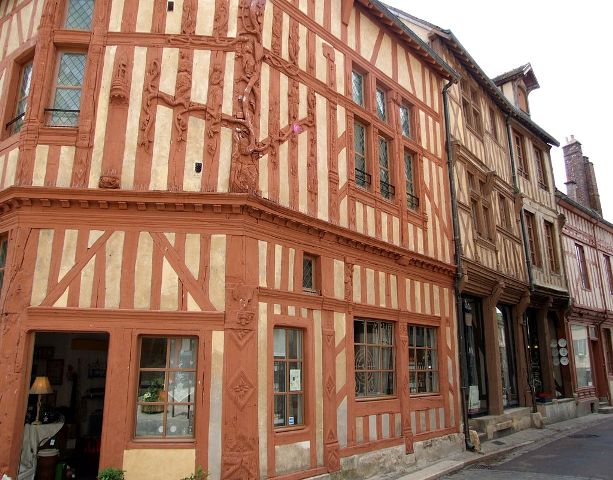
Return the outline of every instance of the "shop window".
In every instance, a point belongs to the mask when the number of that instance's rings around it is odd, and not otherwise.
[[[584,248],[581,244],[575,244],[575,250],[576,256],[580,277],[581,284],[583,288],[589,290],[591,287],[590,282],[585,255]]]
[[[312,255],[304,254],[303,257],[303,290],[312,293],[318,293],[318,277],[317,272],[318,264],[317,257]]]
[[[404,153],[404,159],[405,179],[406,185],[407,207],[412,210],[416,210],[419,206],[419,199],[417,195],[416,189],[415,174],[415,167],[413,159],[413,156],[410,152],[406,151]]]
[[[481,134],[483,130],[482,124],[480,102],[477,90],[475,87],[471,87],[466,81],[460,81],[462,97],[462,106],[464,117],[468,126],[469,127],[478,133]]]
[[[146,336],[140,338],[140,351],[136,408],[135,437],[140,438],[194,438],[196,370],[197,362],[197,339],[192,337],[152,337]]]
[[[537,267],[541,267],[541,255],[536,227],[535,217],[533,213],[525,211],[526,228],[528,239],[530,253],[533,266]]]
[[[376,397],[393,395],[395,391],[395,358],[394,335],[394,326],[392,322],[362,319],[355,319],[354,324],[354,342],[355,392],[356,397]]]
[[[550,270],[555,273],[559,273],[559,263],[556,246],[555,245],[555,231],[554,226],[551,222],[545,221],[544,222],[545,237],[547,252],[547,256],[549,263]]]
[[[439,393],[439,371],[437,341],[437,329],[432,327],[414,326],[410,325],[408,330],[409,338],[409,384],[410,394]]]
[[[529,178],[528,174],[528,170],[527,161],[525,154],[525,145],[523,136],[517,133],[514,133],[515,151],[517,170],[518,173],[527,179]]]
[[[2,292],[3,282],[4,278],[6,265],[7,255],[8,240],[6,236],[0,236],[0,295]]]
[[[385,122],[387,121],[387,116],[386,93],[382,88],[378,87],[376,89],[376,101],[377,115],[379,119]]]
[[[94,0],[68,0],[67,5],[66,17],[64,24],[64,29],[75,30],[83,30],[87,31],[91,29],[94,7]]]
[[[611,259],[609,255],[604,255],[603,258],[605,266],[606,275],[607,279],[608,287],[609,294],[613,295],[613,273],[611,263]]]
[[[357,185],[366,188],[371,184],[371,176],[367,171],[367,143],[366,128],[361,122],[354,122],[354,149],[355,171],[355,180]]]
[[[364,107],[365,105],[365,90],[364,75],[354,69],[352,72],[352,97],[354,102],[358,105]]]
[[[537,174],[537,180],[540,188],[549,191],[549,189],[546,178],[546,173],[545,175],[546,170],[544,158],[543,153],[540,149],[534,148],[535,159],[535,163]]]
[[[401,131],[403,136],[407,138],[412,138],[411,115],[411,110],[409,106],[404,104],[399,107],[399,115]]]
[[[52,108],[46,109],[48,116],[47,122],[49,126],[58,127],[73,127],[77,126],[79,118],[81,94],[84,77],[87,54],[74,52],[61,52],[60,57],[53,99],[53,104]]]
[[[578,388],[593,387],[592,370],[588,340],[588,334],[587,327],[580,325],[572,325],[571,330],[573,345],[573,351],[575,363],[575,370],[577,382]]]
[[[391,200],[395,194],[395,187],[391,184],[390,163],[390,143],[388,139],[380,136],[379,139],[379,152],[378,150],[379,163],[380,190],[382,197]]]
[[[18,133],[23,126],[30,93],[32,74],[32,69],[33,63],[30,61],[21,66],[17,95],[15,99],[15,109],[13,118],[5,125],[10,135]]]
[[[273,331],[274,365],[274,428],[280,428],[304,425],[304,389],[303,366],[303,331],[299,329],[280,327],[275,327]]]

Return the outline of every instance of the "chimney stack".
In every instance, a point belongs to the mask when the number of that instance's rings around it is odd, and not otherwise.
[[[577,141],[572,134],[569,141],[567,137],[567,145],[563,147],[563,150],[567,179],[566,183],[568,196],[584,207],[594,210],[602,215],[600,199],[593,165],[588,158],[583,155],[582,150],[581,143]]]

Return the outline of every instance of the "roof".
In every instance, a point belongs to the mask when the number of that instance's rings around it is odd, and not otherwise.
[[[608,221],[600,214],[596,211],[585,206],[579,203],[575,200],[570,197],[559,190],[556,189],[555,193],[556,197],[563,201],[567,202],[568,204],[577,209],[601,223],[607,226],[613,230],[613,223]]]
[[[526,114],[512,104],[504,95],[495,83],[485,73],[478,64],[463,46],[451,30],[438,27],[428,22],[408,14],[398,9],[393,9],[397,14],[409,21],[416,22],[429,27],[434,35],[442,39],[458,58],[463,65],[477,80],[482,87],[494,100],[501,109],[523,126],[549,144],[558,147],[561,143],[538,125]]]
[[[425,42],[414,32],[406,25],[384,4],[378,0],[354,0],[364,7],[371,11],[385,24],[398,35],[405,40],[406,43],[415,50],[419,57],[427,63],[442,76],[447,79],[457,81],[462,76],[443,59]]]
[[[527,63],[514,69],[504,73],[492,79],[492,80],[498,87],[517,78],[522,77],[529,94],[530,91],[540,88],[540,86],[530,63]]]

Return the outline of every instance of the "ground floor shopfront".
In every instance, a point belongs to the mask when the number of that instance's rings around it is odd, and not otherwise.
[[[126,479],[182,479],[201,467],[212,478],[299,478],[355,468],[357,458],[382,466],[371,453],[381,451],[405,463],[421,452],[429,459],[463,449],[452,266],[421,257],[419,262],[398,261],[403,250],[360,236],[361,243],[340,243],[340,233],[323,233],[310,226],[272,224],[273,215],[258,216],[255,206],[246,216],[240,206],[226,204],[164,214],[157,205],[124,205],[121,210],[92,208],[77,217],[72,208],[34,202],[15,213],[4,230],[8,245],[4,273],[0,382],[0,471],[16,479],[23,457],[23,438],[27,431],[35,449],[51,447],[37,442],[41,429],[32,419],[37,396],[29,394],[37,376],[48,378],[51,390],[41,394],[43,416],[59,430],[49,434],[60,461],[87,456],[91,470],[81,467],[80,479],[94,478],[98,468],[110,466],[126,470]]]

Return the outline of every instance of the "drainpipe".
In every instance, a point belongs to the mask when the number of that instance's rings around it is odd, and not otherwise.
[[[531,357],[528,347],[529,341],[527,316],[524,311],[522,326],[524,340],[525,352],[527,363],[527,367],[528,384],[530,388],[532,400],[532,409],[533,413],[537,413],[536,398],[534,383],[531,379]],[[530,293],[534,291],[534,284],[527,232],[523,204],[520,211],[520,224],[528,276]],[[508,113],[505,118],[509,151],[511,161],[512,177],[515,192],[517,195],[520,191],[516,168],[515,157],[515,152],[513,146],[512,131]]]
[[[456,269],[456,273],[454,285],[454,290],[456,302],[457,332],[459,349],[460,371],[460,385],[462,414],[464,425],[464,437],[465,445],[467,450],[474,451],[475,447],[471,441],[468,420],[467,392],[468,390],[467,359],[465,337],[465,328],[463,312],[463,305],[460,288],[460,284],[462,277],[461,239],[458,214],[455,179],[452,157],[451,134],[451,129],[449,117],[448,94],[448,90],[453,84],[457,82],[457,79],[451,79],[444,87],[442,92],[443,96],[447,160],[451,200],[452,220],[454,239],[454,246]]]

